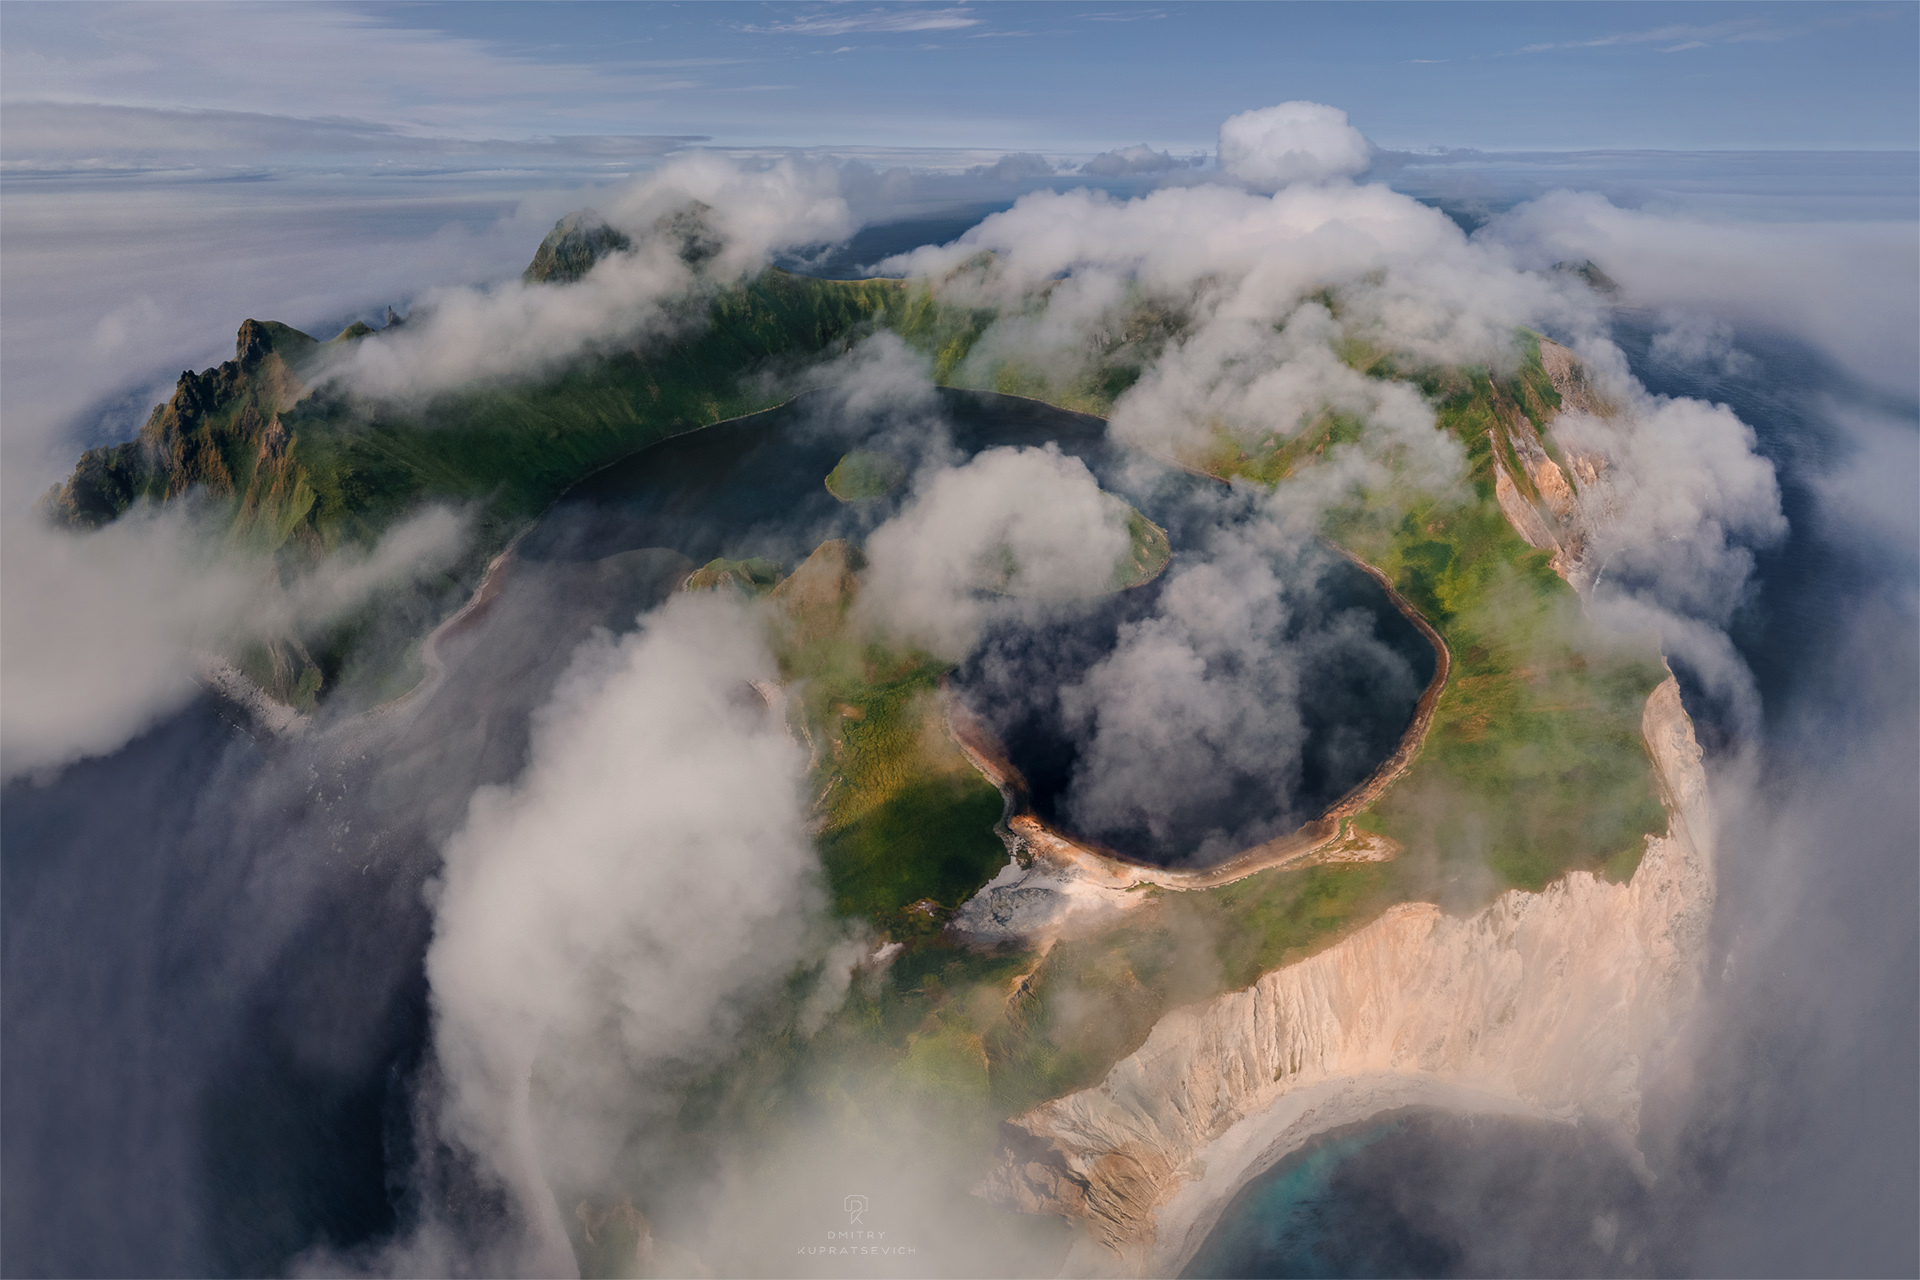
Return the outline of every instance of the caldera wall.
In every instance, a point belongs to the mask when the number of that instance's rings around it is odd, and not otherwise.
[[[1641,1065],[1667,1045],[1695,996],[1714,892],[1710,820],[1701,753],[1671,677],[1647,701],[1642,726],[1670,815],[1666,835],[1649,838],[1643,862],[1626,885],[1576,871],[1538,893],[1511,891],[1472,916],[1451,919],[1430,903],[1402,903],[1326,952],[1263,976],[1253,987],[1171,1013],[1100,1085],[1042,1105],[1010,1122],[1012,1139],[982,1191],[1005,1207],[1084,1218],[1088,1237],[1070,1269],[1171,1275],[1191,1256],[1237,1188],[1312,1135],[1396,1106],[1419,1102],[1591,1118],[1631,1135],[1637,1131]]]

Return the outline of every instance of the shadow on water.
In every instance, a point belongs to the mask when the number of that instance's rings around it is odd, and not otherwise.
[[[1920,1152],[1913,1116],[1920,1064],[1911,1012],[1920,993],[1915,964],[1913,814],[1874,792],[1876,763],[1910,795],[1916,747],[1911,716],[1920,643],[1912,615],[1913,549],[1887,549],[1846,526],[1822,491],[1862,446],[1843,424],[1851,414],[1875,415],[1911,437],[1920,430],[1915,405],[1864,386],[1800,343],[1759,332],[1738,335],[1743,361],[1703,364],[1658,359],[1649,318],[1626,316],[1614,335],[1650,392],[1727,403],[1755,432],[1757,451],[1774,465],[1790,532],[1781,544],[1755,550],[1754,588],[1728,630],[1762,697],[1759,741],[1745,744],[1688,668],[1674,664],[1710,763],[1741,746],[1755,747],[1763,790],[1798,805],[1782,836],[1766,830],[1780,814],[1726,812],[1708,981],[1715,1036],[1691,1068],[1690,1093],[1648,1096],[1642,1143],[1658,1165],[1651,1193],[1600,1143],[1579,1131],[1507,1121],[1390,1117],[1327,1135],[1252,1182],[1227,1209],[1187,1273],[1194,1276],[1317,1276],[1635,1274],[1913,1274],[1912,1214]],[[1848,825],[1848,838],[1794,844],[1793,824],[1812,821],[1821,832]],[[1739,938],[1760,921],[1767,960],[1741,959]],[[1784,894],[1795,909],[1769,931]],[[1863,740],[1892,760],[1861,759]]]
[[[1300,827],[1364,780],[1399,743],[1435,665],[1431,648],[1371,577],[1311,544],[1276,566],[1285,587],[1284,626],[1264,638],[1273,659],[1298,658],[1299,744],[1237,774],[1229,791],[1126,822],[1091,822],[1070,804],[1088,726],[1071,724],[1057,695],[1110,655],[1121,636],[1159,613],[1166,576],[1125,592],[1000,621],[955,678],[954,687],[998,737],[1027,782],[1032,806],[1048,822],[1146,861],[1171,865],[1213,861]],[[1222,525],[1224,486],[1172,469],[1148,466],[1109,443],[1103,420],[1016,397],[941,388],[937,414],[917,424],[918,436],[907,440],[891,425],[825,419],[818,396],[661,443],[616,464],[577,486],[520,545],[525,562],[593,558],[636,547],[670,547],[697,565],[713,558],[767,557],[791,568],[828,537],[860,541],[908,501],[910,486],[851,506],[836,501],[823,483],[845,451],[881,442],[911,465],[928,457],[954,462],[994,447],[1052,445],[1084,462],[1103,487],[1123,495],[1170,533],[1176,574]],[[1236,677],[1231,658],[1209,673],[1224,696],[1256,700],[1275,691]],[[1369,644],[1327,640],[1335,620],[1357,621]]]
[[[1639,1248],[1652,1214],[1651,1198],[1618,1147],[1586,1129],[1547,1122],[1410,1109],[1322,1135],[1241,1190],[1183,1274],[1188,1277],[1281,1277],[1620,1276],[1657,1274],[1659,1268]],[[1585,1216],[1563,1210],[1576,1201],[1590,1206]]]
[[[304,739],[258,743],[204,698],[107,758],[75,764],[47,783],[15,782],[0,795],[0,977],[1,1269],[8,1274],[277,1274],[314,1249],[350,1250],[388,1237],[407,1222],[418,1076],[428,1050],[428,996],[423,964],[433,927],[429,893],[445,840],[462,825],[475,788],[510,783],[526,766],[530,719],[593,628],[627,631],[695,565],[715,556],[769,555],[791,567],[825,536],[862,537],[903,498],[846,508],[825,492],[824,477],[854,441],[805,403],[662,443],[592,477],[556,506],[524,540],[495,600],[442,645],[446,681],[400,713],[318,727]],[[1011,398],[943,391],[944,441],[960,457],[997,444],[1059,444],[1185,543],[1201,513],[1181,504],[1207,484],[1182,476],[1135,494],[1099,420]],[[485,1196],[469,1187],[476,1237],[491,1229]],[[1361,603],[1388,626],[1398,616],[1381,596]],[[1334,681],[1324,716],[1343,720]]]

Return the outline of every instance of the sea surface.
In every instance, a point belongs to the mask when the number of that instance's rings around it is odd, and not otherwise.
[[[933,450],[951,460],[997,445],[1056,445],[1167,528],[1177,555],[1218,518],[1222,487],[1172,470],[1140,473],[1106,440],[1102,421],[1011,397],[948,390],[905,424],[846,421],[816,398],[658,443],[578,485],[523,538],[492,602],[441,645],[446,681],[417,707],[281,742],[258,738],[234,710],[205,696],[115,753],[0,792],[0,1129],[1,1272],[66,1275],[255,1275],[283,1273],[319,1251],[334,1259],[391,1236],[407,1220],[415,1158],[416,1099],[429,1049],[424,953],[432,938],[431,889],[443,843],[462,823],[475,788],[511,782],[525,766],[529,723],[578,646],[596,627],[626,632],[693,567],[715,557],[770,556],[790,568],[827,537],[861,538],[908,499],[904,489],[876,502],[840,504],[823,485],[840,456],[854,446]],[[1351,571],[1335,604],[1405,626],[1373,581]],[[1389,710],[1379,737],[1389,751],[1412,706]],[[453,1197],[485,1206],[484,1187]]]
[[[1707,1015],[1732,1029],[1698,1070],[1696,1095],[1651,1096],[1643,1128],[1661,1175],[1647,1184],[1603,1134],[1532,1121],[1404,1111],[1325,1135],[1251,1182],[1227,1209],[1185,1273],[1195,1277],[1567,1275],[1876,1273],[1908,1246],[1888,1229],[1911,1219],[1914,1084],[1913,839],[1890,814],[1897,793],[1867,788],[1845,809],[1834,764],[1867,743],[1894,777],[1913,771],[1912,722],[1884,729],[1882,715],[1911,715],[1916,658],[1913,550],[1872,538],[1865,492],[1858,526],[1832,505],[1836,476],[1875,484],[1860,435],[1842,424],[1870,421],[1909,486],[1920,416],[1912,404],[1861,383],[1797,341],[1766,333],[1739,333],[1732,356],[1690,365],[1660,358],[1654,318],[1623,315],[1614,335],[1650,392],[1727,404],[1754,430],[1756,450],[1774,465],[1789,531],[1779,544],[1754,549],[1753,589],[1728,629],[1761,701],[1758,725],[1710,694],[1685,663],[1673,662],[1711,768],[1745,757],[1775,795],[1799,793],[1779,811],[1727,813],[1742,796],[1730,783],[1715,795],[1729,824],[1722,841]],[[1823,812],[1828,832],[1847,827],[1846,837],[1766,847],[1771,830]],[[1834,1061],[1809,1043],[1818,1018],[1833,1018]],[[1800,904],[1758,942],[1746,922],[1778,915],[1783,898]],[[1858,1007],[1832,1013],[1834,991],[1873,991]],[[1824,1231],[1790,1227],[1818,1203]],[[1889,889],[1907,906],[1882,910],[1868,905]],[[1849,1169],[1838,1182],[1819,1169]]]
[[[317,1248],[349,1251],[386,1239],[411,1211],[415,1097],[426,1052],[427,994],[420,963],[433,928],[425,891],[474,787],[513,779],[525,760],[527,719],[592,627],[628,628],[692,560],[762,553],[791,562],[826,531],[856,532],[875,516],[836,507],[819,483],[847,442],[823,434],[779,465],[730,452],[720,431],[674,445],[717,466],[757,466],[806,520],[762,519],[752,509],[688,522],[643,459],[599,477],[529,543],[512,592],[446,651],[451,684],[461,691],[393,734],[348,750],[257,741],[226,707],[203,698],[112,755],[0,793],[0,1271],[25,1275],[252,1275],[284,1273]],[[1911,1210],[1913,843],[1898,826],[1859,832],[1911,771],[1911,732],[1891,736],[1892,778],[1852,792],[1833,764],[1912,701],[1911,559],[1866,538],[1824,499],[1864,447],[1837,423],[1863,417],[1887,425],[1898,467],[1916,430],[1914,406],[1861,386],[1800,345],[1761,333],[1737,335],[1746,363],[1701,368],[1656,359],[1652,324],[1627,321],[1618,337],[1649,388],[1730,403],[1778,469],[1789,536],[1755,555],[1755,588],[1731,631],[1762,700],[1760,724],[1742,726],[1682,667],[1684,693],[1716,761],[1751,748],[1776,793],[1812,789],[1803,811],[1854,836],[1820,845],[1819,861],[1755,857],[1767,833],[1758,827],[1722,856],[1715,971],[1731,1048],[1703,1065],[1701,1090],[1726,1105],[1657,1112],[1645,1131],[1670,1154],[1653,1198],[1602,1136],[1564,1127],[1404,1113],[1323,1138],[1247,1188],[1197,1258],[1191,1275],[1626,1274],[1641,1272],[1877,1269],[1779,1236],[1809,1202],[1854,1240]],[[1741,947],[1741,921],[1770,919],[1784,892],[1796,907],[1759,957]],[[1096,438],[1009,419],[1019,439],[1067,438],[1102,473]],[[1182,539],[1178,513],[1135,491],[1136,504]]]

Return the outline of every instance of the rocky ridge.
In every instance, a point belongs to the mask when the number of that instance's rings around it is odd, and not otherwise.
[[[1004,1207],[1082,1218],[1089,1234],[1077,1262],[1083,1270],[1172,1274],[1200,1244],[1232,1191],[1316,1132],[1366,1117],[1385,1096],[1396,1106],[1465,1089],[1506,1110],[1596,1119],[1630,1138],[1637,1130],[1640,1065],[1662,1051],[1693,999],[1713,897],[1711,821],[1700,751],[1670,679],[1648,700],[1642,726],[1671,814],[1666,835],[1651,838],[1635,876],[1624,886],[1576,871],[1537,894],[1511,891],[1480,912],[1459,920],[1426,903],[1400,904],[1326,952],[1266,975],[1250,988],[1174,1012],[1098,1086],[1042,1105],[1009,1124],[1014,1135],[982,1191]],[[1284,1118],[1270,1143],[1249,1143],[1246,1131],[1289,1096],[1318,1089],[1322,1105],[1350,1083],[1348,1104]],[[1201,1181],[1207,1194],[1180,1196]]]
[[[1514,889],[1468,918],[1450,918],[1430,903],[1401,903],[1319,955],[1265,974],[1252,987],[1173,1012],[1097,1086],[1048,1102],[1008,1122],[1000,1160],[978,1191],[1004,1208],[1078,1218],[1087,1228],[1067,1267],[1070,1274],[1177,1274],[1239,1188],[1316,1134],[1409,1104],[1590,1120],[1631,1143],[1638,1131],[1641,1069],[1670,1043],[1695,998],[1714,893],[1712,826],[1700,750],[1671,675],[1646,701],[1641,726],[1669,818],[1625,885],[1575,870],[1536,894]],[[1562,448],[1563,468],[1525,414],[1514,412],[1491,429],[1497,501],[1513,527],[1583,596],[1595,578],[1586,551],[1608,512],[1608,459]],[[1111,917],[1131,886],[1028,833],[1033,854],[1024,872],[1011,867],[956,918],[993,941],[1021,936],[1045,946],[1068,928]],[[1541,340],[1541,360],[1565,411],[1613,414],[1567,348]]]

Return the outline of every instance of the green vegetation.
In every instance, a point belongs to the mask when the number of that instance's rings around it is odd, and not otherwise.
[[[1114,590],[1124,590],[1150,582],[1162,572],[1171,559],[1171,548],[1167,533],[1137,510],[1129,506],[1126,521],[1129,538],[1129,549],[1124,560],[1116,568],[1112,586]]]
[[[1274,433],[1261,438],[1249,449],[1224,429],[1215,431],[1207,447],[1196,451],[1186,460],[1198,469],[1216,475],[1236,475],[1271,486],[1291,476],[1300,468],[1324,456],[1330,448],[1359,442],[1365,425],[1352,415],[1323,412],[1293,436],[1283,439]]]
[[[775,561],[758,557],[739,560],[716,558],[690,574],[682,588],[690,591],[709,590],[730,587],[755,595],[762,594],[773,589],[780,577],[781,565]]]
[[[826,488],[835,498],[844,503],[874,499],[885,495],[905,479],[906,467],[892,456],[865,450],[854,450],[845,455],[825,480]]]
[[[545,380],[445,394],[423,405],[370,405],[306,384],[324,357],[323,345],[283,324],[250,320],[240,328],[234,361],[181,377],[173,398],[156,407],[137,440],[84,453],[68,481],[47,493],[42,506],[53,519],[78,529],[104,525],[142,499],[164,502],[195,492],[225,515],[230,538],[295,570],[343,544],[367,544],[426,501],[447,501],[471,512],[475,537],[463,562],[408,600],[381,598],[307,643],[310,653],[298,663],[284,655],[299,637],[283,636],[242,663],[273,694],[308,706],[358,671],[356,697],[388,697],[410,684],[412,645],[473,585],[489,558],[572,483],[657,440],[775,405],[784,397],[778,372],[866,332],[903,291],[895,282],[822,282],[771,270],[713,301],[707,326],[693,336],[652,348],[585,360]],[[378,624],[382,613],[409,618],[411,634]],[[350,332],[334,342],[379,341],[378,331]]]
[[[1328,533],[1381,570],[1447,641],[1454,665],[1419,759],[1357,822],[1403,842],[1411,856],[1432,866],[1436,884],[1470,884],[1472,868],[1484,864],[1497,878],[1481,894],[1508,886],[1537,889],[1573,868],[1621,870],[1665,820],[1639,733],[1645,698],[1665,675],[1653,637],[1601,637],[1582,615],[1577,597],[1550,565],[1550,556],[1520,540],[1494,500],[1494,448],[1503,449],[1509,473],[1524,478],[1510,434],[1524,423],[1539,431],[1560,402],[1539,362],[1537,337],[1522,334],[1522,363],[1510,378],[1477,368],[1426,373],[1419,382],[1438,410],[1439,424],[1466,447],[1469,483],[1445,494],[1366,495],[1335,512]]]
[[[1539,495],[1515,440],[1541,439],[1560,402],[1527,335],[1516,369],[1402,370],[1362,341],[1346,342],[1340,354],[1366,376],[1413,378],[1467,454],[1468,477],[1446,493],[1395,487],[1354,496],[1330,514],[1325,533],[1378,568],[1445,638],[1454,664],[1423,749],[1406,773],[1352,824],[1402,846],[1398,859],[1270,871],[1209,892],[1158,892],[1106,933],[1062,943],[1047,954],[978,955],[951,945],[940,926],[1005,863],[1000,799],[945,733],[938,658],[876,642],[849,618],[863,564],[856,548],[828,542],[783,581],[772,562],[714,560],[688,578],[689,589],[735,588],[766,597],[781,674],[811,747],[819,849],[836,910],[907,946],[884,973],[859,978],[844,1006],[809,1036],[789,1008],[732,1063],[692,1090],[679,1123],[708,1133],[726,1117],[825,1113],[892,1143],[889,1116],[961,1136],[941,1149],[988,1157],[1004,1117],[1100,1079],[1171,1007],[1248,985],[1262,972],[1320,950],[1397,901],[1428,900],[1467,910],[1508,887],[1538,888],[1575,867],[1626,879],[1664,817],[1639,735],[1641,704],[1664,673],[1651,638],[1599,638],[1547,557],[1514,534],[1493,495],[1496,457],[1529,500]],[[938,381],[1024,395],[1103,414],[1186,322],[1140,297],[1087,361],[1063,374],[979,346],[996,313],[942,301],[937,285],[814,281],[772,271],[714,300],[705,329],[671,344],[584,361],[546,380],[447,394],[422,406],[374,408],[306,387],[320,344],[284,326],[247,321],[231,363],[183,378],[134,443],[87,453],[48,507],[79,528],[107,522],[144,497],[164,501],[196,488],[229,507],[233,537],[297,563],[346,542],[364,542],[427,499],[472,508],[481,534],[472,561],[441,586],[444,600],[571,483],[651,442],[778,403],[791,370],[885,326],[930,356]],[[1213,436],[1186,462],[1271,486],[1367,439],[1363,421],[1328,410],[1290,438]],[[304,710],[334,685],[383,601],[309,648],[286,636],[238,656],[243,667],[275,695]],[[902,479],[893,460],[856,450],[825,481],[841,501],[880,496]],[[1165,532],[1129,508],[1130,556],[1115,570],[1116,589],[1152,579],[1171,555]],[[549,236],[542,278],[570,279],[615,244],[579,226]],[[640,1219],[610,1210],[582,1227],[620,1254]],[[979,1168],[953,1169],[956,1201],[989,1213],[962,1194]],[[687,254],[702,252],[699,226],[673,224]],[[371,329],[335,342],[381,341]]]
[[[814,791],[823,865],[840,914],[867,917],[895,937],[927,936],[1006,862],[1006,849],[994,830],[1004,808],[998,791],[976,772],[945,731],[938,682],[951,665],[917,651],[892,648],[867,635],[850,616],[864,560],[848,543],[826,542],[774,591],[776,652],[815,749]]]
[[[721,420],[770,407],[783,398],[771,382],[751,376],[786,361],[809,357],[864,330],[902,291],[892,282],[828,282],[771,271],[715,299],[706,326],[693,336],[652,349],[583,361],[558,375],[527,383],[449,393],[421,406],[372,406],[302,385],[319,344],[286,326],[250,321],[242,327],[236,360],[200,374],[184,374],[173,400],[157,408],[137,441],[84,454],[71,480],[47,496],[51,511],[68,523],[85,528],[112,519],[141,497],[164,500],[194,489],[230,503],[235,534],[268,549],[303,546],[317,553],[347,540],[365,541],[426,499],[478,504],[489,553],[574,481],[646,445]]]
[[[943,282],[911,284],[903,306],[890,309],[883,322],[912,345],[933,357],[936,383],[1023,396],[1079,412],[1104,415],[1186,325],[1188,316],[1134,286],[1122,306],[1123,319],[1109,331],[1101,331],[1091,352],[1077,352],[1058,366],[1001,350],[984,353],[975,350],[979,340],[994,322],[1038,315],[1055,285],[1048,284],[1025,299],[1021,310],[1010,314],[948,302],[941,295],[964,276],[989,277],[997,268],[990,255],[982,254],[954,271]]]
[[[770,272],[714,301],[708,326],[697,335],[658,350],[590,361],[539,383],[443,396],[415,415],[371,415],[344,400],[311,398],[286,423],[298,442],[292,449],[313,495],[303,520],[323,537],[338,530],[372,533],[424,498],[482,502],[488,518],[505,528],[530,519],[577,479],[648,444],[707,424],[770,407],[783,396],[747,375],[781,359],[808,355],[861,329],[898,289],[886,283],[839,284]]]

